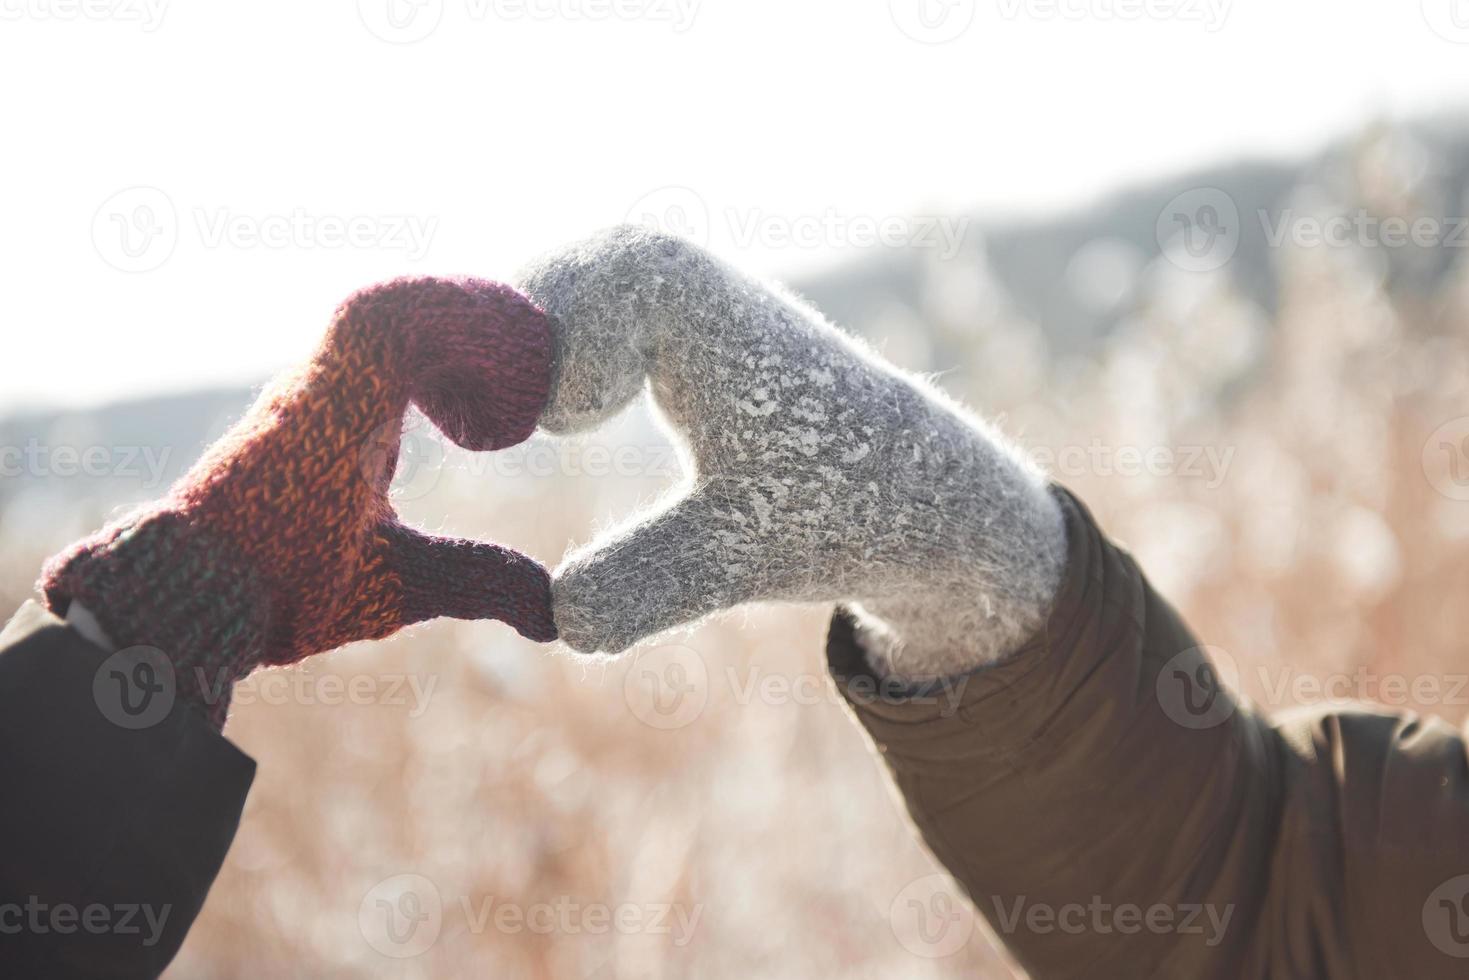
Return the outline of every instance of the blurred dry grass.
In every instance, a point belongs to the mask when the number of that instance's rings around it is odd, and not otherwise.
[[[644,658],[695,657],[708,673],[703,712],[677,729],[654,728],[633,662],[591,663],[531,646],[496,624],[439,623],[311,661],[285,697],[261,687],[235,711],[228,734],[261,763],[238,841],[170,977],[765,977],[1018,976],[978,930],[955,955],[931,959],[907,949],[892,918],[899,892],[937,867],[910,835],[875,760],[821,680],[825,609],[754,608],[706,625]],[[1437,680],[1442,697],[1412,706],[1462,723],[1469,691],[1455,690],[1469,628],[1469,502],[1463,501],[1469,462],[1429,440],[1438,427],[1469,412],[1469,276],[1452,275],[1439,296],[1395,305],[1372,274],[1341,250],[1282,250],[1282,306],[1274,324],[1232,294],[1226,278],[1185,276],[1160,263],[1147,271],[1149,302],[1099,349],[1080,354],[1049,350],[1038,328],[1007,316],[970,265],[935,265],[927,308],[878,314],[860,328],[912,363],[913,320],[971,351],[943,380],[1027,445],[1064,459],[1068,447],[1177,449],[1175,471],[1124,475],[1088,463],[1058,476],[1079,491],[1189,618],[1204,641],[1229,651],[1246,694],[1274,708],[1302,694],[1280,680],[1334,676]],[[402,509],[431,527],[497,538],[554,564],[568,544],[675,482],[670,474],[502,476],[469,473],[472,463],[455,456]],[[408,873],[428,879],[443,904],[438,939],[419,956],[397,959],[375,950],[358,915],[374,916],[377,883]],[[104,515],[99,510],[54,527],[5,527],[0,603],[24,600],[40,557]],[[596,928],[589,905],[698,914],[692,932]],[[577,902],[570,929],[506,928],[476,918],[490,902],[528,909]],[[367,677],[368,703],[319,705],[329,677]],[[643,448],[659,441],[636,415],[597,441]],[[756,678],[804,679],[794,695],[749,696],[745,684]],[[1181,465],[1191,446],[1212,449],[1228,465]],[[427,699],[392,684],[410,674]]]

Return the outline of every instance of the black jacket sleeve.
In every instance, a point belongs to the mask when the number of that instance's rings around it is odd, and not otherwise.
[[[0,634],[0,975],[22,977],[154,977],[169,964],[199,911],[233,840],[256,764],[209,725],[201,715],[173,699],[171,679],[140,651],[105,652],[37,603],[27,603]]]

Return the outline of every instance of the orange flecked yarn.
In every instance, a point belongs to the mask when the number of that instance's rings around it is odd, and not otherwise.
[[[305,366],[274,381],[240,423],[210,449],[166,497],[82,540],[48,562],[39,583],[51,608],[60,614],[76,599],[92,611],[116,645],[158,647],[173,666],[180,697],[202,708],[222,728],[233,682],[261,664],[285,664],[356,641],[384,637],[407,625],[442,616],[500,619],[537,641],[555,639],[547,572],[528,557],[488,543],[427,536],[400,523],[388,498],[406,407],[413,401],[457,444],[475,451],[513,446],[532,432],[549,393],[553,344],[545,314],[510,286],[470,279],[399,279],[361,291],[339,307],[321,347]]]

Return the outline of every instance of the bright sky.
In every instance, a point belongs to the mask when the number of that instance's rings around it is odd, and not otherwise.
[[[246,5],[190,0],[0,0],[0,115],[4,135],[0,411],[43,404],[89,404],[138,393],[257,379],[307,352],[335,304],[355,287],[396,274],[426,272],[506,277],[528,256],[604,225],[653,213],[758,270],[778,274],[833,261],[885,219],[987,208],[1050,208],[1083,199],[1124,182],[1228,156],[1299,153],[1378,115],[1456,108],[1469,96],[1469,2],[1460,0],[614,0],[258,0]]]

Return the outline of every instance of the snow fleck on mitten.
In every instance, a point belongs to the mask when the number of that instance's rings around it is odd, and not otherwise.
[[[260,664],[282,665],[359,640],[381,638],[411,624],[439,617],[502,620],[533,640],[555,639],[547,573],[535,560],[492,544],[427,536],[400,523],[388,498],[406,409],[412,401],[461,447],[478,451],[511,446],[531,434],[548,396],[553,345],[545,315],[522,295],[505,285],[469,279],[410,278],[381,284],[355,294],[339,308],[320,348],[304,367],[276,380],[238,424],[162,499],[78,542],[46,564],[39,584],[51,609],[62,615],[73,599],[92,612],[115,645],[157,647],[171,660],[180,698],[203,709],[217,728],[223,726],[233,683]]]
[[[953,675],[996,660],[1015,649],[1043,623],[1061,578],[1065,549],[1063,517],[1044,477],[988,427],[930,385],[891,366],[794,297],[735,272],[689,242],[627,225],[555,252],[532,265],[519,279],[525,291],[550,315],[557,344],[557,377],[541,426],[559,434],[589,428],[619,411],[648,385],[662,414],[684,445],[692,481],[661,507],[639,514],[568,556],[554,577],[553,602],[561,636],[576,650],[618,652],[647,636],[751,600],[843,601],[856,611],[868,651],[888,674],[914,679]]]

